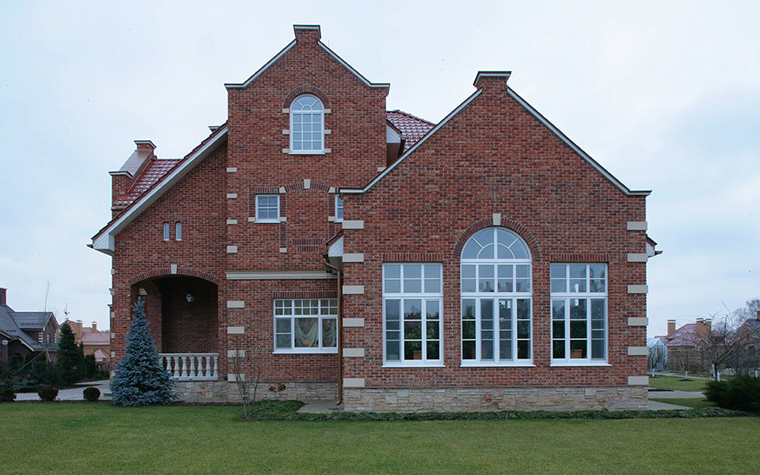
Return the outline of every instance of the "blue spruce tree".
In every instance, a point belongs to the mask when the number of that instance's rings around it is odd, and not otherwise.
[[[168,404],[177,398],[172,391],[173,382],[167,373],[158,362],[158,355],[153,341],[148,331],[148,322],[146,318],[144,307],[144,302],[140,297],[132,308],[133,316],[129,332],[126,337],[127,341],[125,355],[116,366],[114,377],[110,385],[114,404],[124,406],[138,406]]]

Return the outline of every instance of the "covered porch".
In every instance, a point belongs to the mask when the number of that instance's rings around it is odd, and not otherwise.
[[[159,354],[159,361],[174,381],[217,381],[219,377],[218,306],[218,286],[211,281],[198,277],[182,275],[168,275],[144,280],[132,285],[133,298],[142,297],[146,303],[145,308],[150,330]]]

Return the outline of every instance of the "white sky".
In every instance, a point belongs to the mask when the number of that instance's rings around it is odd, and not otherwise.
[[[72,318],[108,326],[110,258],[85,246],[110,217],[110,170],[118,169],[134,148],[133,139],[152,139],[161,158],[182,157],[209,133],[207,127],[226,121],[226,82],[242,82],[294,38],[292,24],[321,24],[323,41],[371,81],[392,83],[387,109],[398,108],[433,121],[440,120],[473,91],[472,82],[478,70],[512,70],[510,85],[594,158],[632,189],[653,189],[648,201],[649,233],[666,253],[649,262],[649,335],[662,334],[670,317],[681,323],[743,305],[746,299],[760,296],[760,32],[760,3],[754,2],[469,1],[301,2],[164,2],[132,0],[128,2],[5,2],[0,20],[0,206],[0,287],[8,288],[9,304],[17,310],[43,310],[48,282],[47,306],[62,321],[67,304]]]

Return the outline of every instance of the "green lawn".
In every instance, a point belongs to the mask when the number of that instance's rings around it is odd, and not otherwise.
[[[649,382],[649,386],[652,388],[672,390],[691,391],[703,391],[706,385],[709,380],[705,379],[690,379],[687,381],[683,381],[683,376],[657,376],[653,379],[650,375]],[[655,392],[649,395],[656,397]]]
[[[409,473],[421,474],[530,473],[553,474],[673,474],[684,473],[717,474],[757,474],[756,442],[760,427],[760,418],[529,421],[523,420],[398,422],[238,422],[241,408],[212,406],[200,407],[184,406],[129,409],[100,404],[34,404],[0,403],[0,457],[3,474],[273,474],[317,473],[322,474]],[[710,450],[704,450],[704,444],[694,444],[695,440],[710,441]]]
[[[649,400],[689,407],[695,409],[699,409],[711,407],[716,407],[715,403],[710,402],[705,399],[683,398],[661,398],[651,397],[651,395],[656,395],[656,393],[651,393]]]

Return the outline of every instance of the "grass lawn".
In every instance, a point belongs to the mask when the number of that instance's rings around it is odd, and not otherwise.
[[[238,422],[242,410],[235,407],[188,407],[116,408],[105,404],[0,403],[0,457],[3,474],[273,474],[363,474],[367,473],[462,474],[490,473],[593,474],[668,474],[689,473],[712,474],[757,474],[756,442],[760,427],[760,418],[529,421],[525,420],[395,422]],[[711,441],[708,451],[696,440]]]
[[[706,385],[709,380],[705,379],[689,379],[689,381],[682,381],[683,377],[681,376],[657,376],[653,379],[650,375],[649,381],[649,385],[651,388],[686,391],[703,391]],[[655,393],[649,394],[656,397]]]
[[[691,408],[698,409],[712,407],[716,407],[715,404],[705,399],[683,398],[661,398],[651,397],[652,395],[656,395],[656,393],[651,393],[649,400],[689,407]]]

